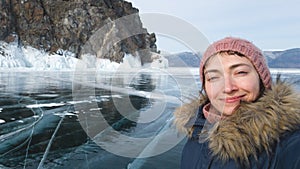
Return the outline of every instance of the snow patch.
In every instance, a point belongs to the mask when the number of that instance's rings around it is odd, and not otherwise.
[[[162,56],[155,53],[152,54],[153,63],[142,65],[141,60],[138,54],[135,56],[126,53],[121,63],[112,62],[108,59],[104,59],[96,58],[96,55],[86,54],[81,56],[81,59],[76,58],[75,54],[71,52],[60,49],[54,53],[44,52],[46,51],[39,50],[30,46],[21,46],[16,42],[7,43],[3,41],[0,41],[0,69],[7,70],[7,68],[13,68],[19,70],[51,70],[55,71],[66,70],[75,71],[77,66],[79,66],[85,70],[91,69],[95,69],[98,71],[109,71],[114,72],[118,70],[121,65],[123,70],[129,69],[138,69],[146,67],[163,68],[168,68],[168,61]]]

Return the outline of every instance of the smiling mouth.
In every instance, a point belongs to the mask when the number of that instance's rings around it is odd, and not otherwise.
[[[241,96],[231,97],[227,97],[224,99],[225,103],[233,103],[240,102],[240,100],[245,96],[243,95]]]

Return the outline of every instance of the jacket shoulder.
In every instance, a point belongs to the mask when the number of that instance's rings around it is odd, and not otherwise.
[[[278,151],[276,151],[276,155],[278,160],[277,164],[279,165],[275,168],[280,168],[299,169],[300,167],[300,130],[297,130],[293,132],[288,134],[282,138],[277,147],[278,149]]]

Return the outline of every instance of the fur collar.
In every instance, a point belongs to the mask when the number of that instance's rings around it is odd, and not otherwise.
[[[248,156],[253,155],[256,159],[259,152],[265,151],[269,154],[272,150],[272,147],[280,138],[286,132],[297,130],[300,124],[300,112],[299,95],[290,85],[285,82],[278,81],[272,85],[272,90],[266,90],[263,96],[253,103],[242,103],[238,110],[231,116],[214,124],[212,128],[207,133],[206,141],[209,141],[209,147],[214,155],[224,161],[231,159],[248,164]],[[197,109],[207,101],[207,98],[203,97],[197,99],[176,109],[174,114],[175,118],[174,122],[178,129],[180,131],[184,132],[190,136],[193,130],[193,126],[189,124],[195,121],[197,114]]]

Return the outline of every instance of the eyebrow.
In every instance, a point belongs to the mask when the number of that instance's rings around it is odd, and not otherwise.
[[[212,70],[208,70],[204,72],[204,76],[205,75],[208,73],[214,73],[221,72],[219,70],[215,69],[210,69]]]
[[[250,68],[252,67],[248,64],[242,63],[237,63],[239,64],[234,64],[229,67],[229,69],[234,69],[238,67],[245,66]]]

